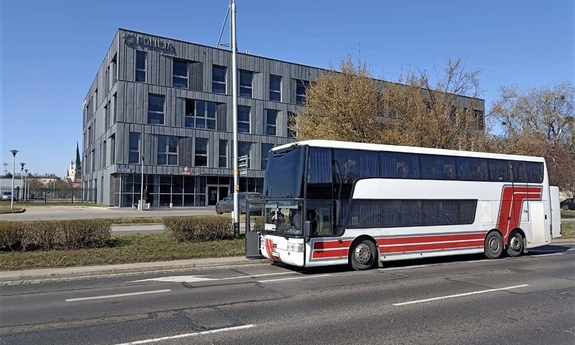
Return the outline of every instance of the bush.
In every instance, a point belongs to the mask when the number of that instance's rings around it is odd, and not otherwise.
[[[17,250],[21,247],[21,228],[17,222],[11,222],[5,221],[7,222],[0,222],[0,249],[4,249]]]
[[[51,220],[47,221],[9,222],[0,222],[0,249],[23,250],[43,250],[66,249],[94,248],[105,246],[111,237],[111,222],[107,220]]]
[[[225,216],[181,216],[177,217],[163,217],[163,226],[168,230],[175,239],[180,242],[185,241],[199,242],[216,240],[229,239],[233,238],[233,232],[230,218]]]

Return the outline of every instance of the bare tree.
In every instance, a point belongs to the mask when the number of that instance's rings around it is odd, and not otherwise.
[[[385,137],[390,138],[390,143],[395,144],[452,149],[469,150],[485,150],[485,142],[484,101],[478,98],[480,90],[480,84],[479,80],[480,70],[467,70],[462,59],[447,60],[446,67],[440,72],[436,72],[433,85],[427,73],[418,69],[408,71],[405,77],[401,76],[396,84],[386,83],[383,93],[383,98],[387,108],[386,118],[389,125],[386,129]]]
[[[554,87],[534,88],[524,91],[515,86],[500,88],[500,97],[494,102],[489,115],[489,120],[495,127],[500,126],[501,133],[494,133],[491,143],[491,150],[497,152],[545,156],[549,171],[550,183],[558,186],[563,190],[575,192],[575,116],[574,107],[575,87],[570,83],[562,83]]]
[[[442,148],[485,150],[484,106],[483,101],[475,98],[479,92],[479,70],[467,71],[461,59],[449,61],[433,87],[427,74],[418,70],[408,72],[406,77],[400,77],[397,84],[374,79],[365,62],[359,58],[355,62],[349,53],[340,63],[339,73],[330,63],[330,70],[321,74],[317,81],[309,86],[306,91],[306,101],[301,111],[288,128],[297,133],[298,140],[315,139],[326,139]]]
[[[300,113],[295,116],[289,126],[290,130],[297,133],[297,140],[318,139],[325,139],[362,142],[381,142],[382,123],[378,121],[378,115],[383,114],[383,103],[381,102],[380,83],[373,78],[366,65],[359,57],[355,64],[352,57],[349,53],[347,57],[340,62],[340,72],[336,71],[332,63],[330,63],[330,70],[321,73],[318,79],[306,89],[305,103]]]

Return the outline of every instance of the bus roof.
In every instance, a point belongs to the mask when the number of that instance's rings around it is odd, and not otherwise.
[[[328,140],[305,140],[281,145],[273,148],[272,151],[281,150],[296,145],[315,147],[351,149],[362,150],[413,153],[430,154],[441,155],[447,155],[465,157],[490,158],[528,161],[541,162],[545,162],[543,157],[490,153],[485,152],[467,151],[453,150],[421,147],[405,146],[390,145],[366,143],[351,142]]]

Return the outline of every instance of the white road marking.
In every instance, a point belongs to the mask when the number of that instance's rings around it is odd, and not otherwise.
[[[395,267],[384,268],[380,268],[379,271],[388,271],[399,270],[412,269],[419,268],[428,267],[428,265],[415,265],[413,266]]]
[[[477,291],[466,293],[451,295],[432,298],[412,301],[393,304],[395,306],[400,306],[412,304],[421,303],[446,299],[459,297],[463,297],[473,295],[486,293],[514,289],[530,286],[527,284],[523,284],[521,285],[511,286],[507,287],[492,289]]]
[[[171,276],[131,281],[132,283],[139,282],[155,281],[162,282],[167,282],[190,283],[206,281],[221,281],[226,280],[245,279],[263,277],[267,276],[282,275],[291,274],[294,272],[280,272],[278,273],[273,273],[254,275],[244,276],[240,276],[221,278],[209,278],[202,276]]]
[[[149,339],[137,341],[127,343],[115,344],[118,345],[131,345],[144,344],[158,342],[166,340],[179,339],[189,337],[204,335],[217,333],[251,328],[256,326],[252,324],[247,325],[239,326],[211,330],[193,333],[182,334],[173,336],[168,336],[159,338]]]
[[[283,281],[294,280],[303,280],[305,279],[320,278],[333,276],[330,274],[321,274],[323,275],[303,276],[284,278],[257,281],[262,284],[279,282]],[[342,276],[344,275],[339,275]]]
[[[167,289],[162,290],[148,291],[129,293],[119,294],[109,295],[97,296],[80,298],[66,299],[66,302],[72,302],[90,300],[102,299],[115,298],[123,297],[140,295],[149,294],[160,293],[169,292],[172,290],[168,289]]]

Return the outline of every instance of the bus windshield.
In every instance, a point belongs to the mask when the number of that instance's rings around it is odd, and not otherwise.
[[[303,197],[303,187],[304,156],[304,147],[295,144],[282,150],[270,151],[267,164],[264,182],[264,195],[270,198],[299,198]]]
[[[266,201],[264,213],[264,232],[269,233],[273,233],[277,235],[288,236],[303,236],[303,217],[302,213],[303,205],[303,201],[291,200],[270,200]]]

